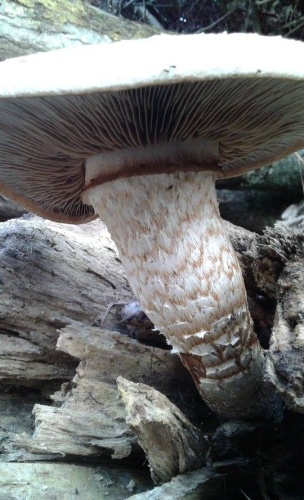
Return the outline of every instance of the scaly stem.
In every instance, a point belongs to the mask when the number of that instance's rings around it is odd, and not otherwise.
[[[256,337],[248,310],[246,293],[240,267],[220,217],[216,198],[214,173],[208,172],[179,172],[177,173],[152,175],[124,178],[88,189],[85,194],[85,201],[90,203],[106,224],[119,250],[131,286],[146,314],[179,354],[183,362],[191,373],[201,395],[208,405],[221,416],[232,418],[248,417],[271,411],[268,395],[263,383],[264,356]]]

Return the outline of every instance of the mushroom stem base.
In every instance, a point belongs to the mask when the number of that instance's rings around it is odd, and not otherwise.
[[[248,310],[246,293],[238,260],[227,236],[219,214],[215,188],[215,178],[213,172],[179,172],[171,174],[163,174],[124,178],[89,189],[85,192],[84,201],[92,206],[104,221],[117,245],[132,288],[149,318],[166,337],[191,373],[201,395],[208,405],[221,416],[231,418],[253,417],[273,413],[271,397],[263,383],[264,355],[256,337]]]

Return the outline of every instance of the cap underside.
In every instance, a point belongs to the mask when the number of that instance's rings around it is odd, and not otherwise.
[[[207,141],[217,144],[217,156],[212,164],[204,158],[204,154],[185,156],[179,164],[176,158],[169,160],[168,170],[186,168],[196,170],[217,170],[219,177],[230,177],[266,164],[304,146],[304,81],[284,78],[232,78],[152,86],[120,91],[75,95],[13,98],[0,100],[0,190],[17,201],[43,216],[55,220],[70,222],[84,222],[94,217],[92,208],[82,203],[81,194],[84,189],[86,159],[101,153],[133,148],[154,149],[159,144],[164,148],[166,144],[185,143],[194,140],[203,144]],[[144,174],[150,168],[144,164],[139,169],[137,164],[136,175]],[[123,166],[120,175],[133,175],[124,171]]]

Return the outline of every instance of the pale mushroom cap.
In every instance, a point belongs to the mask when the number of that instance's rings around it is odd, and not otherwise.
[[[90,93],[94,92],[122,90],[151,85],[159,85],[181,82],[244,76],[251,77],[278,77],[303,80],[304,76],[303,56],[304,52],[303,43],[278,37],[266,37],[255,34],[224,34],[174,35],[158,35],[142,40],[131,40],[112,43],[63,49],[6,60],[1,65],[0,97],[9,97]]]
[[[304,43],[278,38],[269,38],[245,34],[158,36],[144,40],[128,41],[56,51],[0,62],[1,75],[0,88],[0,191],[45,217],[68,222],[84,222],[94,217],[92,208],[84,204],[81,199],[85,181],[85,160],[98,154],[137,149],[141,161],[147,151],[153,150],[154,165],[138,164],[132,171],[132,166],[122,167],[121,175],[141,175],[147,172],[166,172],[180,169],[217,171],[218,177],[229,177],[271,162],[304,146],[304,68],[301,63],[304,59]],[[178,152],[172,158],[166,153],[155,154],[158,144],[163,152],[168,145]]]

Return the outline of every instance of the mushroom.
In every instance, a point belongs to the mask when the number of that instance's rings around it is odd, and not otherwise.
[[[235,418],[276,415],[281,405],[263,382],[264,355],[254,331],[248,308],[245,288],[240,267],[219,214],[215,188],[215,179],[233,176],[272,162],[304,146],[304,68],[299,62],[304,59],[304,46],[301,42],[247,34],[157,36],[149,39],[57,51],[1,62],[0,101],[0,191],[39,215],[56,221],[76,223],[86,222],[99,215],[108,227],[117,245],[132,288],[147,315],[165,336],[191,373],[202,397],[209,406],[222,417]]]

